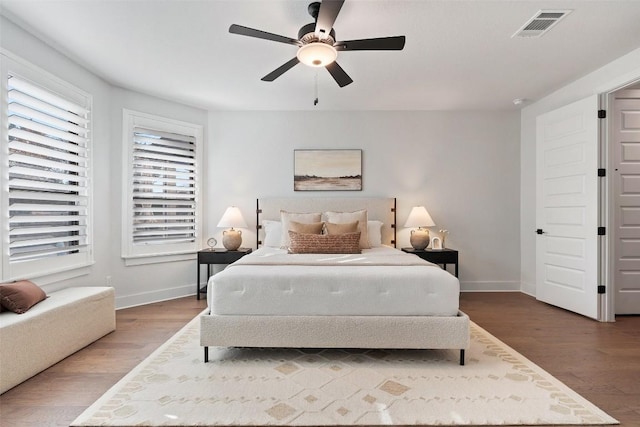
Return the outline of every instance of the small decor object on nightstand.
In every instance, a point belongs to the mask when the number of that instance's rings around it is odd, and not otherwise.
[[[207,240],[207,245],[208,245],[210,250],[214,250],[215,247],[217,243],[217,240],[214,238],[212,237]]]
[[[406,228],[415,227],[419,228],[411,231],[410,242],[414,249],[422,250],[429,246],[430,238],[428,229],[422,227],[427,227],[434,226],[435,224],[424,206],[420,206],[416,207],[413,207],[404,225]]]
[[[440,237],[435,236],[431,238],[431,249],[434,250],[440,250],[444,247],[442,247],[442,242]]]
[[[441,245],[443,249],[446,248],[445,243],[446,235],[450,232],[446,229],[439,229],[441,240]]]
[[[238,207],[232,206],[227,208],[223,216],[217,226],[221,228],[231,227],[229,228],[231,229],[223,231],[223,246],[230,251],[236,251],[242,244],[241,230],[235,230],[234,227],[239,228],[247,228],[247,225]]]

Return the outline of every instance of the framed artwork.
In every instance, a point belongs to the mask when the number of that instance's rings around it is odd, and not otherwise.
[[[294,191],[362,191],[362,149],[311,150],[294,150]]]

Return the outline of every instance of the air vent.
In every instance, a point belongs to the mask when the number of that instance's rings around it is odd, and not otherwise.
[[[523,25],[512,37],[522,37],[526,38],[535,37],[540,37],[547,32],[573,10],[539,10],[536,14]]]

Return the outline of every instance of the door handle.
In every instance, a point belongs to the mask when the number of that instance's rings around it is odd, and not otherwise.
[[[544,234],[546,233],[542,230],[544,229],[538,229],[537,228],[536,233],[540,235]]]

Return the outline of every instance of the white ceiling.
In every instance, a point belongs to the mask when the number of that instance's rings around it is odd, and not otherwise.
[[[307,13],[308,0],[217,1],[213,0],[0,0],[0,11],[16,23],[32,32],[87,68],[115,85],[213,110],[500,110],[520,108],[511,104],[514,98],[537,99],[629,52],[640,47],[640,1],[530,0],[492,1],[403,1],[346,0],[334,26],[339,40],[406,35],[407,41],[404,51],[370,52],[340,52],[338,61],[355,83],[340,89],[324,68],[318,71],[319,105],[313,107],[315,70],[299,64],[272,83],[259,81],[263,76],[295,56],[296,46],[229,34],[228,27],[235,23],[294,38],[301,26],[313,20]],[[540,9],[574,9],[570,14],[541,38],[510,38],[516,31]]]

